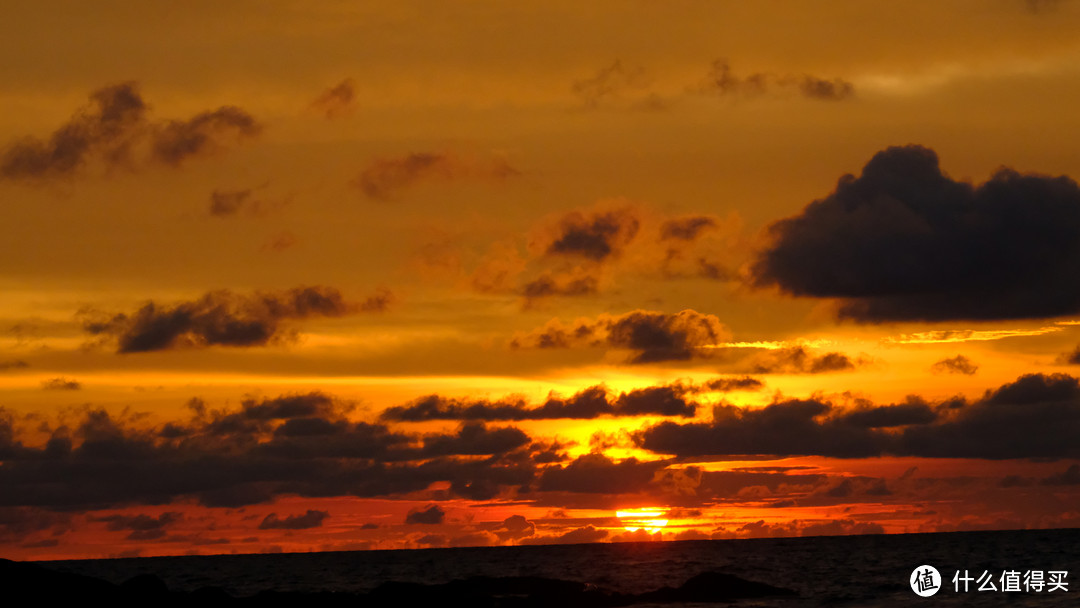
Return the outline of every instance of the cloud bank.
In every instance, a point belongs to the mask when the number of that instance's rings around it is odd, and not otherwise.
[[[383,312],[394,299],[389,292],[381,291],[361,302],[348,301],[337,289],[324,286],[309,286],[274,292],[258,292],[248,295],[240,295],[226,290],[210,292],[195,300],[164,306],[151,301],[134,313],[108,314],[92,310],[82,311],[84,331],[94,336],[116,340],[118,354],[217,346],[240,347],[262,346],[294,338],[284,322],[319,317],[338,317],[365,312]]]
[[[845,175],[831,194],[807,206],[799,215],[773,223],[768,230],[773,244],[761,252],[751,267],[752,282],[759,287],[774,286],[791,295],[839,299],[839,317],[866,323],[901,321],[990,320],[1055,317],[1080,312],[1080,230],[1080,188],[1071,178],[1024,174],[1002,168],[986,182],[977,186],[951,179],[940,170],[936,153],[926,147],[891,147],[873,156],[859,176]]]

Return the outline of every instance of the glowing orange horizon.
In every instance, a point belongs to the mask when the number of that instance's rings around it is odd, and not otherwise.
[[[668,525],[669,519],[663,518],[664,510],[657,508],[636,508],[616,511],[616,516],[624,525],[624,529],[628,532],[635,532],[642,529],[654,535]]]

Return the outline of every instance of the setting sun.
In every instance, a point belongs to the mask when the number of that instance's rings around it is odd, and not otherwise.
[[[663,510],[652,508],[640,508],[634,509],[620,510],[616,512],[617,517],[624,526],[625,530],[629,532],[635,532],[642,528],[650,534],[655,534],[668,525],[668,519],[663,518],[664,514]]]

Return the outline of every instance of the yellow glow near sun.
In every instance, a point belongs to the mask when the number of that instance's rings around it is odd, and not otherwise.
[[[668,519],[660,519],[664,514],[664,510],[653,508],[642,508],[636,509],[619,510],[615,513],[627,532],[634,532],[640,529],[644,529],[651,534],[658,532],[668,524]]]
[[[778,350],[803,346],[803,347],[818,348],[833,346],[837,344],[836,340],[824,339],[799,339],[797,340],[763,341],[741,342],[730,342],[708,345],[703,345],[702,348],[718,349],[723,348],[751,348],[769,350]]]
[[[1062,331],[1062,327],[1046,326],[1035,329],[1027,330],[943,330],[924,332],[919,332],[884,338],[880,341],[887,344],[926,344],[977,341],[989,341],[1015,337],[1037,336]],[[1059,323],[1056,325],[1065,325],[1070,323]]]

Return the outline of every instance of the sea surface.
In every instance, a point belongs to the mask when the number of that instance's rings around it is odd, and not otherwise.
[[[738,607],[885,606],[1080,606],[1080,529],[830,537],[436,549],[414,550],[140,558],[42,562],[45,567],[97,577],[117,584],[144,572],[158,576],[173,590],[190,591],[205,587],[218,587],[237,597],[253,595],[263,590],[366,592],[385,582],[394,581],[434,584],[476,576],[536,576],[589,583],[610,591],[641,593],[665,586],[676,587],[700,572],[715,571],[794,590],[798,597],[742,600],[729,604]],[[1006,571],[1042,571],[1048,581],[1050,571],[1065,571],[1068,590],[1003,592],[1000,577]],[[932,597],[918,597],[909,586],[913,571],[921,565],[935,566],[942,578],[940,590]],[[978,591],[974,579],[967,592],[954,590],[953,574],[966,571],[975,579],[988,572],[997,591]]]

